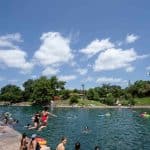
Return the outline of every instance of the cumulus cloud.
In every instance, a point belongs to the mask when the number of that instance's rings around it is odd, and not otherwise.
[[[135,51],[133,50],[135,49],[129,49],[125,50],[112,48],[113,49],[109,49],[104,52],[100,53],[97,59],[96,59],[95,63],[93,67],[95,71],[109,70],[113,70],[121,68],[126,68],[126,69],[130,67],[131,67],[131,63],[137,59],[137,55]]]
[[[24,41],[21,39],[21,34],[19,33],[15,33],[13,34],[9,34],[2,36],[0,36],[0,67],[2,68],[7,67],[21,69],[20,73],[25,73],[31,71],[32,67],[33,69],[33,65],[32,63],[27,61],[26,59],[27,57],[27,53],[19,48],[19,46],[15,45],[19,42],[20,42]]]
[[[128,43],[132,43],[136,41],[138,38],[139,40],[139,36],[132,34],[128,34],[126,37],[126,42]]]
[[[109,48],[111,48],[115,46],[111,41],[110,43],[110,41],[108,38],[106,39],[99,40],[97,39],[93,41],[88,45],[87,46],[87,47],[80,50],[80,52],[81,52],[89,56],[90,57],[98,53],[99,52],[103,51]]]
[[[123,83],[127,83],[127,81],[120,78],[106,77],[99,77],[98,79],[97,77],[96,83],[106,84],[111,83],[119,83],[117,84]]]
[[[19,47],[15,45],[15,42],[22,42],[23,40],[21,38],[21,34],[19,33],[15,33],[13,34],[9,34],[2,36],[0,36],[0,47],[7,48],[16,48]]]
[[[19,49],[16,49],[12,50],[0,50],[0,64],[5,65],[7,67],[13,68],[17,68],[22,70],[22,72],[24,72],[28,71],[32,69],[33,65],[32,63],[26,61],[27,54],[23,51]]]
[[[70,39],[68,38],[63,37],[60,33],[56,32],[50,32],[42,34],[41,38],[42,43],[39,49],[35,52],[34,57],[35,60],[41,64],[41,65],[46,66],[54,64],[66,63],[72,60],[73,59],[72,48],[71,50],[69,43],[70,45]]]
[[[46,67],[44,71],[43,70],[42,75],[47,76],[52,75],[56,75],[59,71],[59,69],[54,68],[50,67]]]
[[[76,78],[76,76],[74,75],[69,75],[63,76],[64,75],[60,76],[58,78],[60,79],[58,80],[67,81],[75,80]]]
[[[76,70],[80,75],[84,75],[87,74],[88,70],[87,69],[79,68]]]

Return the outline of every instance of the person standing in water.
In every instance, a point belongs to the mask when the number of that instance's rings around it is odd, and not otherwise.
[[[34,126],[29,127],[28,129],[37,129],[40,123],[40,115],[38,111],[34,116],[33,118]]]
[[[76,142],[75,145],[75,150],[80,150],[80,142]]]
[[[61,141],[57,146],[56,150],[65,150],[65,146],[67,142],[67,138],[66,137],[62,137],[61,140]]]
[[[20,147],[20,150],[27,150],[28,148],[28,142],[29,138],[28,140],[27,137],[25,133],[22,134],[22,135]]]

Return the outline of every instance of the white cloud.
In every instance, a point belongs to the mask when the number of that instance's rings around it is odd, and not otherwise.
[[[18,41],[19,42],[20,42],[24,41],[21,39],[21,34],[19,33],[15,33],[13,34],[9,34],[2,36],[0,36],[0,67],[2,68],[6,67],[15,68],[21,69],[20,73],[25,73],[31,71],[32,67],[33,69],[33,64],[29,62],[26,61],[27,54],[16,45]]]
[[[44,71],[43,70],[42,75],[47,76],[52,75],[56,75],[59,71],[59,69],[54,68],[50,67],[46,67]]]
[[[21,38],[21,34],[19,33],[15,33],[13,34],[9,34],[2,36],[0,36],[0,47],[1,47],[5,48],[3,47],[12,48],[17,48],[17,46],[13,43],[16,42],[22,42],[23,40]]]
[[[59,78],[59,80],[65,81],[69,81],[77,79],[76,78],[76,76],[74,75],[67,75],[65,76],[61,76],[57,77]]]
[[[8,67],[21,69],[22,72],[30,71],[32,69],[33,65],[32,63],[26,61],[27,54],[23,51],[19,49],[15,49],[13,50],[0,50],[0,64],[4,65]]]
[[[71,50],[69,43],[70,45],[70,39],[68,38],[63,37],[60,33],[56,32],[50,32],[42,34],[41,38],[42,43],[39,49],[35,52],[34,57],[36,61],[40,63],[40,64],[45,66],[55,64],[65,63],[69,62],[73,59],[72,48]]]
[[[130,67],[131,69],[131,63],[137,59],[137,55],[135,51],[133,50],[135,49],[130,49],[126,50],[118,49],[112,48],[114,49],[109,49],[104,52],[100,53],[93,67],[94,70],[96,71],[109,70],[113,70],[117,69],[124,68],[126,69]]]
[[[138,38],[139,40],[139,36],[132,34],[128,34],[126,38],[126,42],[128,43],[132,43],[136,41]]]
[[[99,77],[96,81],[96,83],[100,83],[103,84],[106,83],[104,84],[113,83],[127,83],[127,81],[120,78],[106,77]]]
[[[98,53],[99,52],[103,51],[109,48],[111,48],[115,46],[112,42],[110,42],[108,38],[106,39],[99,40],[97,39],[93,41],[88,45],[87,46],[87,47],[80,50],[81,52],[89,56],[90,57]]]
[[[80,75],[84,75],[87,74],[88,70],[86,69],[79,68],[76,70]]]

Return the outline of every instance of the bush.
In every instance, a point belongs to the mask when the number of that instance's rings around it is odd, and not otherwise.
[[[70,104],[78,103],[79,101],[79,96],[77,95],[72,95],[70,99]]]
[[[129,99],[127,100],[123,100],[122,99],[121,104],[125,106],[131,105],[135,105],[135,100],[133,99]]]

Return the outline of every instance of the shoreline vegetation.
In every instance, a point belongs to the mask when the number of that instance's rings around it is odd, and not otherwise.
[[[129,84],[128,87],[124,88],[118,85],[104,84],[100,86],[87,89],[86,89],[84,84],[81,85],[82,89],[66,89],[65,86],[66,82],[65,81],[61,81],[55,76],[50,77],[50,78],[43,76],[39,78],[34,80],[33,79],[29,79],[22,84],[22,90],[19,86],[9,84],[5,86],[0,89],[0,103],[4,101],[4,105],[22,105],[26,106],[34,104],[35,105],[46,105],[50,106],[50,104],[53,100],[56,104],[56,106],[66,106],[71,107],[75,105],[81,107],[97,107],[122,106],[132,106],[136,105],[141,106],[150,105],[150,81],[147,81],[139,80],[132,84]]]
[[[94,104],[92,103],[87,103],[86,101],[88,100],[83,100],[81,101],[85,101],[85,104],[81,103],[77,104],[69,104],[67,101],[67,99],[65,103],[63,102],[65,101],[59,101],[61,100],[55,102],[55,106],[53,107],[58,108],[150,108],[150,104],[147,105],[140,103],[138,100],[137,104],[133,105],[126,106],[120,105],[116,105],[112,106],[106,105],[100,103],[98,104],[94,102]],[[15,103],[11,104],[7,102],[0,102],[0,106],[32,106],[32,103],[30,102],[23,102]],[[150,102],[150,97],[149,100]]]

